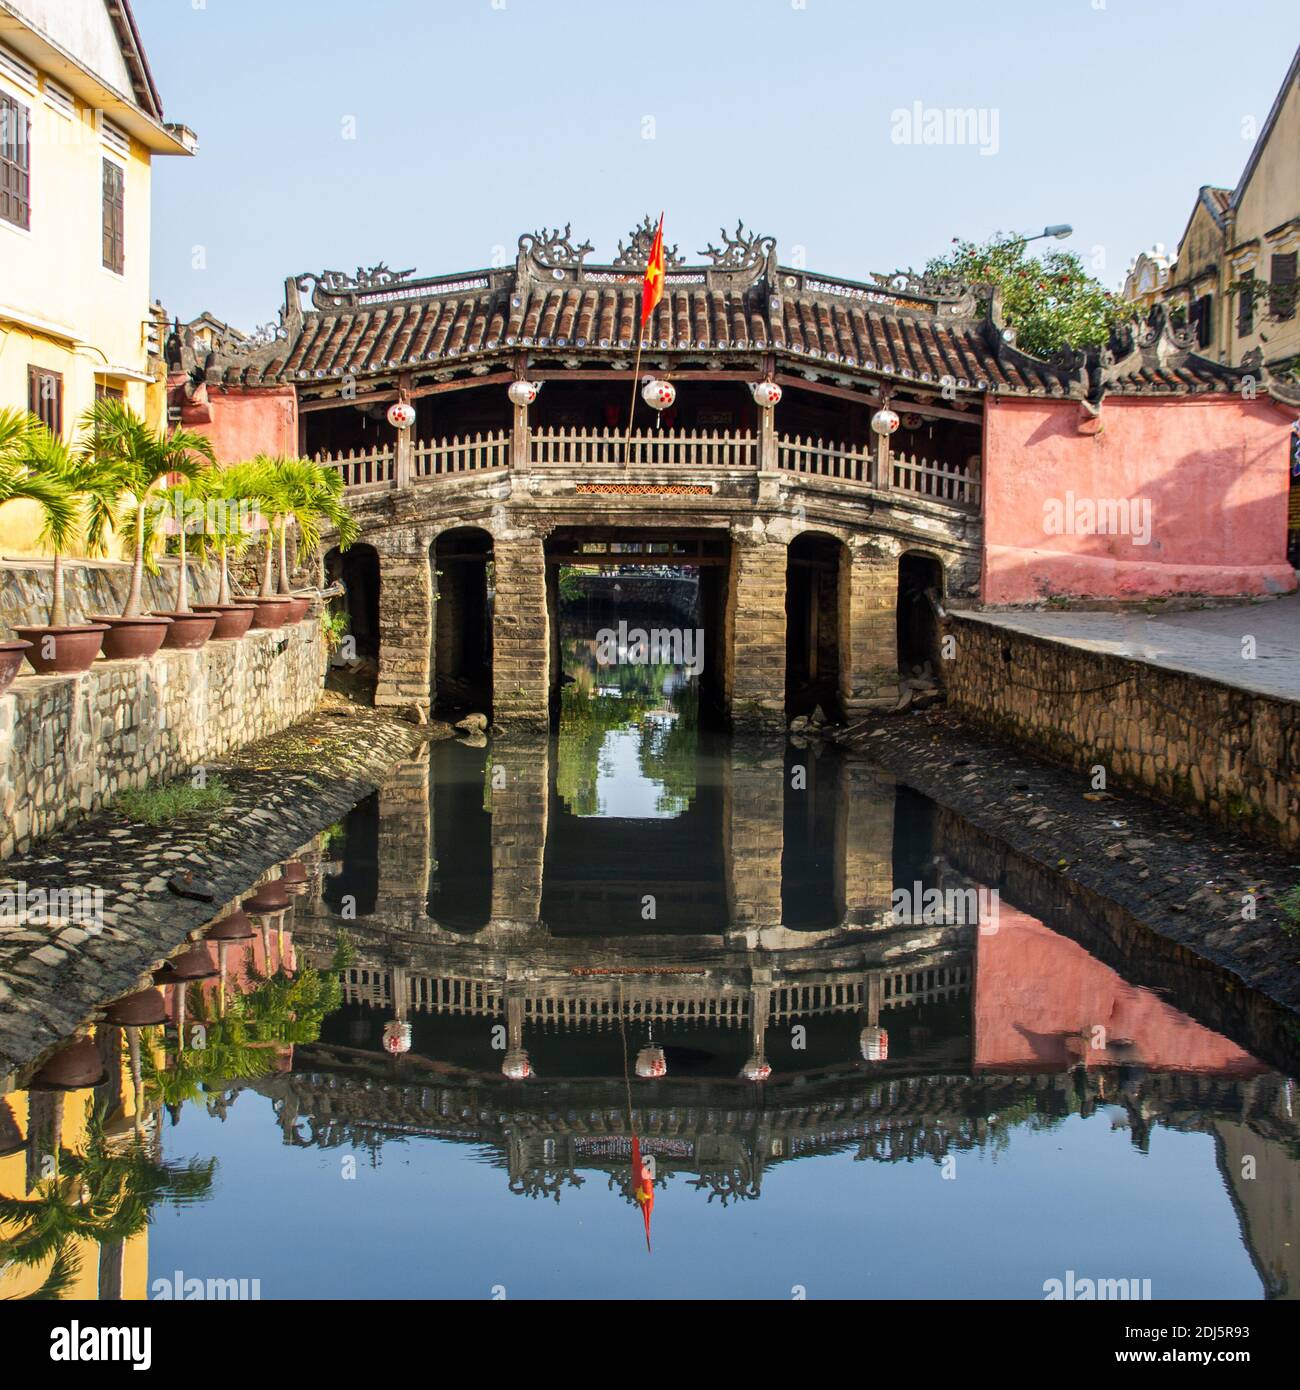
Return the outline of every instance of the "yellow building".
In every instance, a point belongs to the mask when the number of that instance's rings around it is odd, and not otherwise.
[[[1161,301],[1195,332],[1200,351],[1234,367],[1256,354],[1260,363],[1276,371],[1290,366],[1300,354],[1300,321],[1296,301],[1297,261],[1300,257],[1300,52],[1298,48],[1234,189],[1206,185],[1200,189],[1172,265],[1164,266],[1156,256],[1140,255],[1129,270],[1124,297],[1148,307]]]
[[[162,108],[127,0],[0,0],[0,405],[31,409],[66,438],[99,393],[121,396],[157,426],[165,414],[159,316],[149,299],[151,165],[155,155],[192,156],[197,141],[187,128],[163,121]],[[24,504],[11,504],[0,518],[0,555],[34,554],[35,514]]]

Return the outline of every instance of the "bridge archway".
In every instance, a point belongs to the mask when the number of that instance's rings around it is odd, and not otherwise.
[[[430,552],[435,603],[433,646],[433,707],[438,714],[459,716],[472,711],[491,715],[493,646],[494,550],[492,535],[479,527],[456,527],[437,535]]]
[[[928,553],[909,550],[900,555],[898,570],[897,637],[899,669],[905,675],[910,675],[914,668],[929,663],[931,672],[937,676],[940,669],[939,628],[935,605],[944,597],[945,575],[944,566],[938,558]]]
[[[381,563],[376,547],[366,543],[355,543],[345,551],[333,546],[324,556],[323,567],[327,586],[340,583],[344,592],[330,600],[329,612],[346,618],[347,629],[332,661],[331,686],[346,692],[353,698],[369,703],[374,701],[380,653],[380,619]]]
[[[842,714],[840,695],[841,638],[844,620],[841,601],[843,571],[847,554],[845,545],[835,537],[821,532],[805,532],[796,537],[788,546],[786,573],[786,716],[808,715],[819,705],[828,718]]]

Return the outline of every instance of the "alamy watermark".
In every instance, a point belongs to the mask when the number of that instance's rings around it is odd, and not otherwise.
[[[1077,496],[1073,491],[1066,491],[1064,498],[1045,498],[1043,504],[1043,528],[1046,535],[1127,535],[1134,545],[1144,546],[1150,544],[1152,533],[1152,504],[1150,498],[1098,498]]]
[[[982,934],[994,935],[998,928],[1000,900],[999,889],[983,887],[955,888],[925,888],[919,880],[910,887],[894,888],[891,897],[891,919],[894,924],[955,925],[977,925]]]
[[[696,676],[702,671],[704,659],[704,633],[702,629],[684,629],[678,628],[656,629],[628,628],[626,621],[620,621],[617,630],[606,628],[596,632],[596,661],[603,666],[626,665],[679,665]]]
[[[90,885],[74,885],[57,888],[29,887],[24,881],[13,885],[0,887],[0,925],[62,926],[74,925],[90,933],[98,933],[104,926],[104,889]]]
[[[897,145],[911,145],[976,146],[981,156],[997,155],[1000,147],[1000,113],[998,108],[966,108],[928,107],[918,100],[907,108],[896,108],[891,113],[891,142]]]

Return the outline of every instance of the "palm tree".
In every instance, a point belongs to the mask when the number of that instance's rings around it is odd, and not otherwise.
[[[66,538],[76,521],[76,503],[64,482],[48,475],[33,472],[29,460],[29,449],[36,432],[44,428],[36,417],[28,412],[0,407],[0,506],[10,501],[27,500],[36,502],[44,511],[47,527]]]
[[[73,449],[42,424],[28,433],[22,454],[31,478],[39,478],[60,489],[55,503],[41,502],[45,522],[40,537],[53,551],[53,577],[49,627],[60,628],[68,626],[65,594],[63,556],[70,542],[81,536],[90,554],[102,554],[106,550],[120,488],[120,473],[112,464],[106,464],[89,448]],[[64,504],[65,498],[72,499],[71,516]]]
[[[173,473],[193,480],[204,463],[216,462],[211,440],[190,430],[178,429],[169,434],[151,429],[129,406],[110,398],[102,398],[86,413],[83,423],[91,435],[89,446],[97,459],[119,471],[123,498],[131,510],[122,527],[130,532],[135,543],[130,591],[121,616],[128,619],[142,616],[142,591],[148,525],[146,515],[150,492],[160,480]],[[181,598],[186,599],[184,568],[182,563]]]
[[[253,502],[261,512],[265,510],[271,486],[269,471],[264,460],[259,458],[227,466],[207,470],[209,494],[214,500],[228,505],[223,509],[227,514],[241,503]],[[232,603],[229,575],[229,559],[240,557],[251,542],[253,536],[241,526],[233,531],[224,520],[214,531],[212,539],[219,557],[220,573],[219,593],[216,601],[218,605],[228,605]]]
[[[282,596],[292,595],[287,554],[287,531],[291,521],[297,526],[299,555],[310,554],[319,548],[322,531],[328,528],[337,532],[341,551],[347,549],[355,540],[359,527],[343,501],[343,480],[341,474],[307,459],[281,457],[272,461],[273,480],[269,504],[278,541],[279,565],[278,593]],[[270,536],[268,536],[268,555],[263,577],[263,594],[270,597]]]

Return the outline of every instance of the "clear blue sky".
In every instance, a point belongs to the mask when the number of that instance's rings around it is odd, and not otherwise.
[[[1253,0],[1246,30],[1215,0],[1002,0],[995,5],[918,0],[891,6],[854,0],[265,0],[133,0],[168,118],[193,126],[201,139],[198,159],[157,161],[154,186],[153,293],[185,319],[205,309],[246,328],[275,317],[287,274],[378,263],[435,275],[511,259],[521,231],[568,222],[604,262],[643,213],[667,209],[666,238],[692,254],[738,220],[777,237],[783,260],[850,277],[922,263],[954,238],[1068,222],[1077,230],[1069,243],[1107,284],[1118,285],[1133,255],[1159,241],[1175,247],[1201,183],[1234,184],[1252,144],[1243,131],[1263,123],[1300,33],[1290,0]],[[982,110],[986,155],[977,144],[901,144],[894,111],[936,108]],[[198,246],[207,268],[192,268]]]

